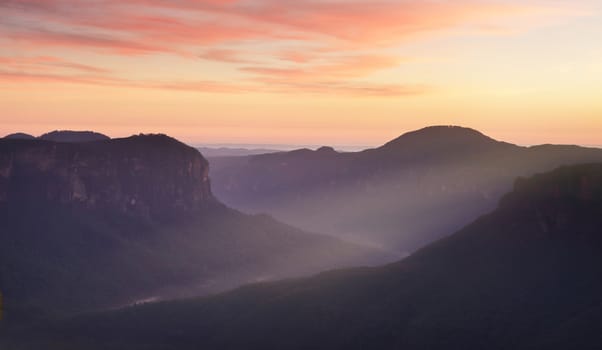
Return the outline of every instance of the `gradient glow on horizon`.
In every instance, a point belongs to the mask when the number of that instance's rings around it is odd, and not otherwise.
[[[191,143],[379,145],[406,131],[436,124],[471,126],[497,139],[521,144],[554,143],[602,145],[602,2],[594,0],[575,1],[453,0],[426,1],[362,0],[214,0],[204,1],[182,0],[0,0],[0,135],[21,131],[36,135],[55,129],[95,130],[115,137],[144,132],[162,132]]]

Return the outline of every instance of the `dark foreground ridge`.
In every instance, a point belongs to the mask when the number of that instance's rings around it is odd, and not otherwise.
[[[430,245],[404,260],[384,267],[343,270],[323,273],[311,278],[253,285],[217,296],[145,305],[107,313],[85,316],[35,329],[39,338],[34,341],[25,336],[30,330],[16,336],[15,343],[54,349],[105,349],[411,349],[600,349],[602,343],[602,163],[561,168],[549,173],[519,180],[514,191],[504,197],[497,210],[447,238]]]

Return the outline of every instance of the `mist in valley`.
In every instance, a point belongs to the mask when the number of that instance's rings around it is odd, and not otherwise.
[[[602,132],[601,65],[602,4],[595,0],[304,0],[286,1],[272,0],[0,0],[0,350],[425,350],[602,350],[602,145]]]

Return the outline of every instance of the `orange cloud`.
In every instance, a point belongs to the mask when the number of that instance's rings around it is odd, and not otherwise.
[[[445,29],[473,21],[483,22],[491,18],[520,12],[524,6],[498,2],[482,1],[366,1],[277,1],[262,1],[258,6],[243,6],[233,7],[235,12],[242,16],[298,30],[307,36],[320,35],[345,41],[356,45],[372,47],[376,45],[396,43],[415,33]]]
[[[301,65],[297,65],[293,68],[246,67],[240,69],[244,71],[266,76],[277,77],[281,79],[312,80],[317,78],[323,80],[335,80],[360,77],[380,69],[393,67],[399,64],[400,59],[396,57],[384,56],[365,55],[363,56],[347,56],[330,59],[332,61],[325,64]]]
[[[4,40],[9,40],[18,43],[21,48],[25,47],[30,50],[35,50],[41,47],[62,47],[74,50],[86,50],[92,48],[111,52],[122,55],[128,55],[154,53],[170,51],[175,52],[175,48],[168,49],[168,47],[163,46],[146,44],[113,36],[94,34],[85,34],[33,28],[35,29],[30,29],[10,32],[10,30],[4,33]],[[23,46],[26,42],[29,46]]]
[[[109,73],[109,70],[102,68],[80,63],[72,62],[56,57],[48,56],[24,57],[12,57],[0,56],[0,63],[6,68],[22,71],[24,70],[33,71],[44,71],[42,72],[61,70],[65,69],[93,73]]]
[[[242,57],[243,53],[239,51],[230,49],[209,49],[199,54],[199,57],[203,59],[231,63],[250,63],[251,61]]]
[[[220,86],[246,86],[249,73],[253,76],[254,89],[269,90],[272,83],[290,90],[309,91],[381,91],[406,94],[408,85],[381,87],[359,83],[356,78],[364,77],[376,71],[394,67],[402,62],[401,58],[382,52],[418,34],[440,32],[471,24],[484,28],[493,19],[511,17],[517,14],[534,11],[533,7],[507,1],[475,0],[443,1],[343,0],[214,0],[204,1],[182,0],[97,0],[77,1],[55,0],[0,1],[0,30],[3,34],[0,43],[12,45],[36,56],[47,56],[46,50],[62,49],[67,56],[74,52],[120,56],[172,54],[180,59],[199,58],[235,65],[241,74],[236,82],[221,82]],[[9,71],[20,70],[23,76],[32,79],[38,75],[43,79],[64,78],[68,80],[101,83],[115,79],[101,69],[64,59],[60,62],[33,62],[23,59],[9,67]],[[69,74],[46,75],[48,67],[76,70],[104,76],[74,78]],[[187,87],[180,74],[172,83],[156,85],[171,88]],[[215,86],[207,85],[208,90],[216,92]],[[287,80],[295,80],[298,84],[292,84]],[[193,85],[193,90],[204,86]]]
[[[93,75],[71,74],[43,73],[32,73],[4,70],[0,70],[0,82],[43,83],[56,83],[79,84],[134,88],[176,90],[206,92],[235,93],[250,91],[251,87],[235,84],[226,84],[210,81],[183,81],[175,82],[153,81],[139,81],[103,76]]]
[[[335,82],[331,81],[326,81],[298,82],[280,79],[271,79],[267,78],[262,80],[269,88],[266,92],[287,93],[295,93],[302,92],[322,95],[326,94],[331,95],[345,95],[363,97],[367,96],[388,97],[413,96],[426,94],[432,92],[433,88],[422,85],[382,84]]]
[[[209,43],[213,44],[231,41],[266,39],[281,40],[293,39],[316,43],[329,44],[332,39],[344,41],[353,46],[371,47],[396,43],[415,33],[442,30],[472,22],[486,23],[490,18],[512,15],[531,8],[525,6],[500,2],[482,1],[426,1],[416,2],[351,0],[347,1],[314,1],[300,0],[294,1],[272,0],[241,1],[227,0],[200,1],[184,0],[177,1],[143,0],[65,1],[59,0],[33,1],[0,2],[0,7],[10,20],[2,20],[0,24],[8,39],[29,41],[35,44],[114,49],[118,53],[169,51],[179,53],[184,48],[192,49]]]
[[[307,63],[314,59],[315,55],[306,52],[292,51],[285,51],[277,55],[280,60],[293,62],[296,63]]]

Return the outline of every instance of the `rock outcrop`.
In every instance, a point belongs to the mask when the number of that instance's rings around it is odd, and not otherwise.
[[[165,219],[213,204],[208,175],[208,163],[198,151],[164,135],[140,135],[127,138],[84,143],[61,143],[44,141],[0,140],[0,202],[15,204],[42,200],[59,203],[126,213],[151,219]]]
[[[570,235],[590,239],[600,239],[600,228],[602,224],[602,164],[585,164],[571,167],[561,167],[550,173],[537,175],[527,179],[521,177],[515,182],[514,191],[505,196],[501,201],[500,210],[515,214],[530,215],[535,218],[538,226],[534,231],[541,236]]]
[[[47,340],[29,348],[34,349],[65,349],[66,344],[59,341],[78,337],[72,348],[103,349],[110,347],[128,349],[182,349],[184,345],[191,349],[413,349],[528,350],[600,349],[602,345],[602,217],[602,165],[582,165],[563,168],[519,182],[515,191],[505,197],[499,208],[448,237],[430,245],[399,262],[380,267],[348,269],[323,273],[309,278],[254,285],[211,297],[145,305],[76,319],[47,328]],[[542,215],[550,225],[555,219],[563,222],[549,227],[547,235],[540,227]],[[38,329],[24,334],[23,339],[29,340],[32,334],[42,334]]]
[[[276,221],[267,216],[249,216],[227,207],[212,196],[208,174],[208,163],[198,151],[164,135],[140,135],[122,139],[77,143],[52,142],[41,140],[0,140],[0,290],[10,302],[6,304],[4,320],[13,323],[49,314],[76,313],[94,309],[121,306],[140,300],[212,293],[253,281],[298,276],[338,267],[379,263],[392,260],[386,253],[348,243],[329,237],[302,231]]]

